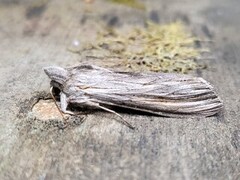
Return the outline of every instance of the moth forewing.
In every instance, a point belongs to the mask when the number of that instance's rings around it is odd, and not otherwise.
[[[203,79],[180,74],[154,73],[141,73],[117,72],[95,66],[86,65],[65,69],[68,72],[63,71],[64,75],[51,76],[48,71],[48,76],[54,81],[58,82],[63,87],[61,91],[66,97],[66,102],[76,104],[82,107],[90,107],[94,104],[98,107],[111,106],[115,106],[127,108],[164,116],[173,117],[183,117],[189,115],[211,116],[219,112],[222,108],[223,104],[211,85]],[[59,77],[66,77],[66,73],[67,75],[65,82],[59,81]]]

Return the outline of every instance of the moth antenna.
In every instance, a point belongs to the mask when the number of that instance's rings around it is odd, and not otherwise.
[[[133,129],[134,131],[135,127],[134,127],[124,119],[121,115],[114,111],[105,107],[101,106],[98,104],[93,104],[100,108],[104,110],[112,113],[120,117],[121,119],[121,121],[120,122],[125,125],[131,129]]]
[[[56,100],[52,92],[53,92],[53,88],[51,85],[50,90],[51,97],[52,97],[57,108],[63,119],[66,120],[63,113],[62,112],[57,104]]]

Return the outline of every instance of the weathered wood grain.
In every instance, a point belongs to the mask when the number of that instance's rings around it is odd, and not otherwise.
[[[30,1],[0,1],[0,48],[1,52],[0,65],[0,113],[0,179],[240,179],[240,157],[240,95],[240,63],[239,8],[240,2],[235,0],[229,0],[227,4],[224,0],[183,1],[152,0],[145,2],[148,8],[145,12],[107,3],[106,1],[97,1],[91,5],[77,0],[65,1],[50,0],[33,6]],[[81,61],[81,57],[66,50],[73,40],[78,40],[82,43],[93,39],[97,30],[96,22],[104,22],[118,26],[144,25],[145,19],[153,16],[151,12],[159,15],[158,21],[162,23],[181,18],[189,27],[201,38],[212,38],[213,42],[210,46],[214,59],[206,62],[209,68],[198,73],[215,86],[225,105],[225,112],[217,117],[179,119],[158,117],[146,115],[122,113],[125,118],[138,129],[133,131],[112,120],[116,116],[102,112],[97,112],[80,116],[83,120],[71,119],[70,125],[64,129],[62,123],[57,120],[45,121],[34,119],[30,109],[31,105],[38,100],[33,98],[36,94],[48,91],[49,82],[42,70],[43,66],[56,65],[65,67],[76,65]],[[118,23],[110,23],[108,16],[118,18]]]

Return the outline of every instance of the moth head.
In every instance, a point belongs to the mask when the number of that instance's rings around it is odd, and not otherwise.
[[[49,66],[51,67],[46,67],[45,66],[44,71],[51,80],[55,82],[60,84],[61,85],[69,78],[69,74],[67,70],[63,68],[55,66]]]

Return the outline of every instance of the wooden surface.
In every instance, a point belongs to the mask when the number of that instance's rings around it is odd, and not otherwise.
[[[0,0],[0,78],[0,179],[97,179],[225,179],[240,179],[240,63],[240,38],[239,34],[240,24],[240,0],[208,0],[196,1],[186,0],[178,1],[158,0],[144,1],[147,7],[146,11],[138,10],[101,1],[90,4],[77,0],[63,1],[53,0],[35,5],[26,0]],[[81,63],[81,56],[67,51],[67,47],[76,39],[82,43],[93,39],[99,23],[105,23],[116,27],[129,26],[143,26],[145,21],[150,18],[163,24],[178,19],[182,20],[199,38],[211,38],[214,42],[209,44],[214,60],[205,60],[208,65],[208,69],[200,71],[196,74],[203,77],[212,83],[216,88],[225,105],[224,113],[216,117],[202,118],[175,119],[144,115],[121,113],[125,118],[138,129],[134,131],[114,121],[115,116],[108,113],[98,112],[83,116],[84,121],[74,119],[69,127],[62,129],[58,121],[40,121],[34,118],[30,108],[36,98],[48,92],[49,80],[41,68],[48,65],[71,66]]]

